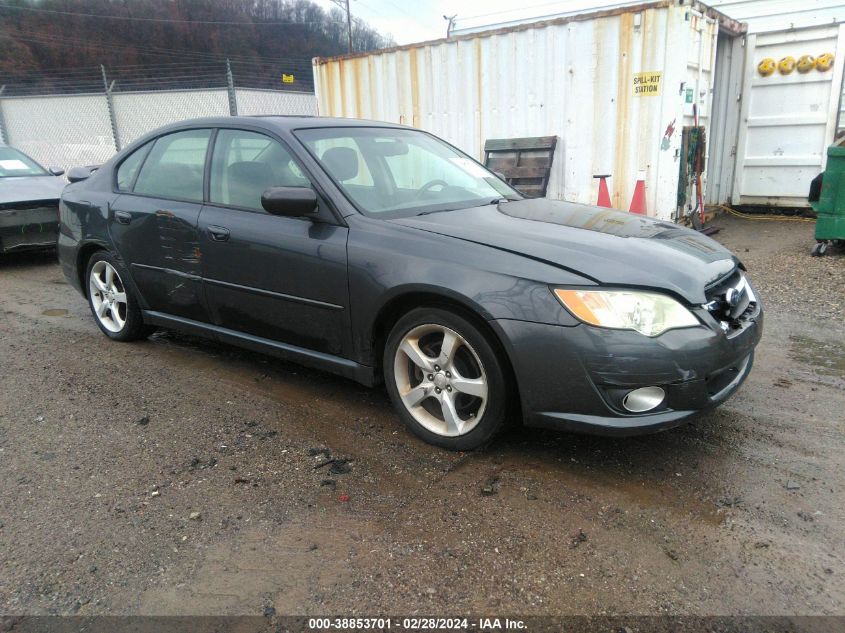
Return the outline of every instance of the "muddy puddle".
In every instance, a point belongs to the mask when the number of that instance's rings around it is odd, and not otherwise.
[[[804,336],[792,335],[790,339],[790,349],[789,354],[790,358],[804,364],[814,373],[818,375],[832,378],[845,386],[845,343],[827,342]]]

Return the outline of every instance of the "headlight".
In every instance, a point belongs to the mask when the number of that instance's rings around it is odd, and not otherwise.
[[[700,323],[691,312],[677,301],[663,294],[637,291],[618,291],[555,289],[554,293],[563,305],[579,320],[594,326],[617,329],[630,329],[651,337],[657,336],[670,329],[696,326]]]

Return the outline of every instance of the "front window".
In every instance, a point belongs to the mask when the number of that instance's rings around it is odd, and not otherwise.
[[[434,137],[421,131],[387,128],[337,128],[302,129],[295,133],[354,204],[365,214],[381,217],[401,217],[477,206],[504,199],[519,199],[520,195],[486,168]]]
[[[5,146],[0,146],[0,178],[7,177],[15,177],[46,176],[50,175],[46,170],[33,160],[18,150]]]
[[[263,134],[243,130],[221,129],[217,135],[211,161],[210,186],[210,201],[227,206],[263,211],[261,200],[262,193],[269,187],[310,187],[311,183],[304,175],[287,150],[277,141]]]

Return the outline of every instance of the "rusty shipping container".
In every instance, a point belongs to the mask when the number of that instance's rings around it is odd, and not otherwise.
[[[593,174],[608,173],[613,207],[627,209],[639,174],[644,174],[648,214],[667,219],[677,216],[682,127],[693,123],[693,105],[697,106],[700,124],[710,127],[711,89],[718,37],[736,38],[745,26],[698,2],[654,2],[559,18],[356,55],[314,59],[313,68],[320,115],[372,119],[414,126],[437,134],[481,161],[485,139],[556,135],[558,140],[547,196],[586,203],[596,202],[597,186]]]

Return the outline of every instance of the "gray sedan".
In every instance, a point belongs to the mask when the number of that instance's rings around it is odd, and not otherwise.
[[[96,323],[108,338],[121,341],[143,338],[156,327],[179,329],[332,371],[371,386],[383,381],[403,422],[424,440],[454,450],[472,449],[488,441],[507,422],[597,433],[632,434],[668,428],[729,398],[747,377],[762,330],[762,307],[739,260],[719,244],[695,231],[642,216],[561,201],[526,199],[486,168],[447,143],[423,131],[376,122],[298,117],[228,117],[190,121],[162,128],[138,140],[92,174],[73,175],[62,197],[59,258],[67,278],[86,296]]]
[[[21,151],[0,143],[0,253],[36,248],[55,247],[58,227],[58,204],[61,193],[67,182],[60,177],[64,172],[58,169],[47,170]]]

